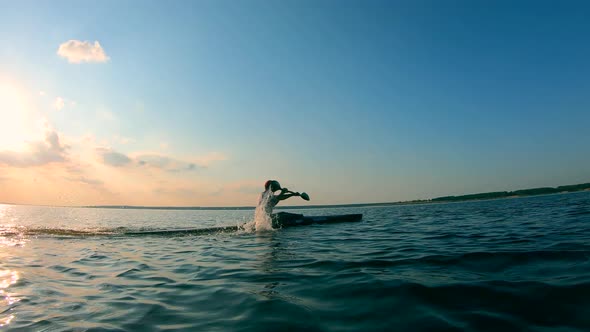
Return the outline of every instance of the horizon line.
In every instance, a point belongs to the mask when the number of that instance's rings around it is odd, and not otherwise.
[[[420,204],[445,203],[464,201],[495,199],[523,197],[543,195],[543,193],[537,194],[534,193],[528,194],[524,192],[542,189],[555,191],[544,194],[553,194],[584,191],[590,190],[590,183],[578,183],[580,184],[565,185],[554,187],[541,187],[508,191],[487,192],[474,194],[469,194],[453,196],[442,196],[426,199],[418,199],[405,201],[385,202],[361,203],[333,204],[303,205],[287,206],[278,206],[274,209],[305,209],[328,208],[365,207]],[[234,206],[218,207],[196,206],[147,206],[125,205],[84,205],[76,206],[14,203],[0,202],[0,205],[16,205],[31,206],[54,207],[83,208],[128,209],[163,210],[254,210],[256,206]],[[486,198],[469,198],[470,196],[474,197],[489,194],[506,194],[502,196]],[[574,190],[570,190],[575,187],[579,187]],[[563,191],[559,191],[561,187]]]

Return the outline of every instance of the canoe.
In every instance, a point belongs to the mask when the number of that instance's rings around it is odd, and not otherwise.
[[[362,214],[348,214],[340,215],[318,216],[305,216],[301,214],[294,214],[281,212],[273,215],[273,228],[280,228],[305,225],[318,224],[336,223],[345,222],[357,222],[362,220]]]
[[[324,224],[346,222],[357,222],[362,220],[362,214],[352,214],[321,216],[306,216],[299,214],[294,214],[281,212],[273,215],[273,228],[283,228],[315,224]],[[192,229],[179,229],[159,230],[139,231],[123,232],[118,235],[131,236],[153,235],[166,236],[189,235],[196,235],[233,232],[243,229],[242,226],[223,226],[221,227],[198,228]]]

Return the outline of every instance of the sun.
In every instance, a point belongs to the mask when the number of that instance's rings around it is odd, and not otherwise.
[[[27,142],[40,133],[35,133],[35,129],[38,125],[38,117],[35,116],[33,103],[27,94],[25,89],[11,81],[4,80],[0,80],[0,151],[7,150],[17,151],[23,149]]]

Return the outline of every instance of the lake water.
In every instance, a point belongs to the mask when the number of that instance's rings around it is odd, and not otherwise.
[[[186,236],[129,236],[108,234],[128,231],[237,225],[252,220],[253,211],[193,211],[63,208],[0,205],[0,330],[91,331],[154,331],[161,330],[214,331],[426,331],[447,330],[500,331],[517,330],[540,331],[590,331],[590,192],[514,199],[443,204],[297,210],[293,212],[315,215],[364,213],[363,222],[305,226],[258,233],[233,232]]]

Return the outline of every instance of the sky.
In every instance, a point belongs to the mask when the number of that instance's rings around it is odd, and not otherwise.
[[[590,182],[590,4],[585,1],[264,1],[0,1],[0,203],[59,205],[253,206],[267,179],[276,179],[291,190],[308,192],[310,203],[292,198],[287,205],[385,202],[432,198],[439,196]]]

